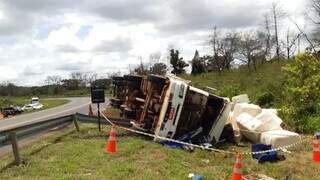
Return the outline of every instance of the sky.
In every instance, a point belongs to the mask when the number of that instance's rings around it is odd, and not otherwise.
[[[9,81],[19,85],[42,85],[46,76],[57,75],[67,78],[71,72],[92,72],[101,75],[116,72],[127,73],[129,68],[143,61],[147,61],[150,54],[161,54],[161,62],[166,62],[167,53],[169,48],[178,49],[185,60],[191,60],[196,49],[202,54],[210,53],[207,41],[211,30],[215,25],[220,29],[236,30],[261,28],[263,23],[263,15],[270,10],[273,0],[0,0],[0,82]],[[304,0],[281,0],[277,1],[291,18],[303,25],[304,21],[303,15],[306,4]],[[281,22],[281,29],[294,28],[287,18]]]

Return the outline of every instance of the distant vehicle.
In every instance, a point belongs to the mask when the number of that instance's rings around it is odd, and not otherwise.
[[[43,106],[40,102],[38,97],[33,97],[31,100],[30,104],[26,104],[26,105],[22,107],[22,110],[28,110],[39,109],[43,108]]]
[[[6,107],[1,109],[1,113],[2,113],[4,117],[9,117],[7,116],[19,114],[23,112],[22,108],[18,106],[9,106],[11,107]]]

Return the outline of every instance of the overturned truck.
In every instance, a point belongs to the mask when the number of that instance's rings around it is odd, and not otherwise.
[[[196,143],[217,143],[220,137],[228,118],[229,113],[231,109],[230,101],[228,99],[214,95],[200,89],[191,86],[191,82],[174,76],[161,76],[153,75],[143,76],[127,75],[123,77],[123,83],[116,83],[115,86],[125,84],[125,97],[120,107],[123,117],[127,119],[131,119],[135,127],[145,131],[159,136],[176,139],[192,141],[190,138],[197,137]]]

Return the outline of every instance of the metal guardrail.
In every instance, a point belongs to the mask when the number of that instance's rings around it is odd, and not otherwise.
[[[62,126],[68,123],[71,123],[73,119],[73,115],[67,115],[69,116],[65,116],[61,117],[38,122],[31,124],[24,125],[17,127],[11,128],[4,131],[0,132],[0,147],[7,145],[11,143],[10,136],[9,137],[10,132],[15,132],[18,140],[23,139],[42,132],[45,131],[49,130],[56,127]]]
[[[12,146],[16,164],[20,164],[21,162],[18,149],[18,141],[38,134],[44,132],[51,130],[54,128],[61,127],[65,126],[69,124],[74,123],[78,131],[79,129],[78,122],[85,123],[91,123],[98,124],[98,117],[92,116],[76,113],[76,114],[60,117],[33,123],[19,126],[15,126],[11,128],[6,129],[0,132],[0,148],[7,145],[12,144]],[[130,121],[126,120],[122,120],[120,121],[116,119],[110,119],[114,123],[123,126],[130,127],[131,125]],[[108,121],[103,120],[101,124],[111,125]]]

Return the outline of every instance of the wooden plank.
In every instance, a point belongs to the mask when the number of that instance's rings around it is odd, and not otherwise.
[[[16,134],[16,132],[12,131],[14,132],[10,132],[9,134],[11,141],[13,153],[15,161],[16,166],[17,165],[20,165],[22,161],[21,160],[19,152],[18,144]]]

